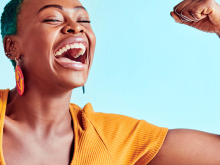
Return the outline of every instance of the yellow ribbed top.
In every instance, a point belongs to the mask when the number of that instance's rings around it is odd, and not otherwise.
[[[149,163],[155,156],[159,150],[164,140],[167,133],[168,129],[155,126],[143,120],[139,120],[129,117],[121,115],[94,112],[90,103],[89,103],[84,106],[83,110],[75,104],[70,104],[70,111],[72,115],[74,126],[74,152],[72,161],[70,165],[145,165]],[[5,165],[2,148],[3,127],[6,107],[8,94],[9,90],[0,90],[0,133],[0,165]]]

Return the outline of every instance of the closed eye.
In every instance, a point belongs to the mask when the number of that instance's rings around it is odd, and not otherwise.
[[[62,22],[60,20],[52,19],[47,19],[42,22]]]
[[[79,23],[91,23],[91,21],[76,21]]]

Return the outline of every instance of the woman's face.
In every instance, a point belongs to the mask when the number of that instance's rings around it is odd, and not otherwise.
[[[72,89],[84,85],[87,80],[92,61],[94,54],[96,39],[90,24],[89,15],[78,0],[25,0],[20,13],[18,21],[18,40],[19,50],[22,58],[19,63],[24,73],[25,79],[25,83],[29,83],[33,85],[33,83],[59,89]]]

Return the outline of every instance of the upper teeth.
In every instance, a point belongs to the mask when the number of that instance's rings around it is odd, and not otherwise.
[[[78,48],[82,49],[78,52],[79,53],[75,55],[74,58],[78,58],[79,56],[84,54],[86,50],[86,48],[84,44],[80,43],[76,43],[72,44],[69,44],[65,46],[64,47],[59,49],[56,53],[55,56],[58,56],[62,54],[68,50],[71,49]]]

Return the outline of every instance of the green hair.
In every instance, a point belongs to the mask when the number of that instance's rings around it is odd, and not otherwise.
[[[22,4],[23,4],[24,0],[10,0],[4,8],[4,10],[1,17],[1,32],[2,38],[3,40],[6,35],[16,35],[17,33],[18,16],[20,12]],[[14,67],[15,69],[16,64],[14,60],[11,60],[12,64]]]

